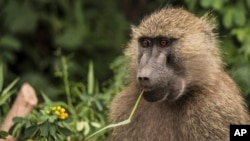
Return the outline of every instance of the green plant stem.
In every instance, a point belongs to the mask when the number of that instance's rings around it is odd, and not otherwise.
[[[73,124],[75,125],[77,122],[77,114],[75,110],[72,102],[70,88],[68,76],[68,67],[65,56],[63,56],[61,62],[62,60],[63,72],[63,79],[65,90],[65,91],[67,98],[67,103],[69,106],[73,116],[72,115],[73,119]]]
[[[109,125],[102,128],[89,136],[84,140],[87,140],[99,133],[107,129],[116,127],[124,125],[131,123],[131,120],[138,106],[144,91],[142,90],[132,110],[128,119],[125,120],[118,123],[112,124]]]
[[[128,119],[129,121],[130,122],[138,106],[144,91],[142,90],[134,106]]]
[[[70,88],[68,78],[68,68],[66,60],[66,59],[63,55],[62,59],[63,71],[63,81],[65,86],[65,90],[67,98],[67,102],[71,107],[72,109],[73,107],[70,91]]]

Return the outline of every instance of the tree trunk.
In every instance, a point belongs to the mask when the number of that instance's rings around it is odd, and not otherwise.
[[[21,89],[18,94],[16,99],[5,119],[3,123],[0,128],[0,129],[5,131],[9,131],[9,130],[13,124],[12,119],[15,117],[24,117],[30,113],[34,107],[38,104],[38,100],[36,96],[36,94],[33,88],[27,83],[26,83],[22,85]],[[5,139],[7,140],[0,139],[0,141],[15,141],[15,138],[11,136],[9,136]]]

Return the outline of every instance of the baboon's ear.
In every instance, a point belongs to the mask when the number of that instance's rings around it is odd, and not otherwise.
[[[205,32],[208,33],[214,32],[214,31],[217,27],[216,18],[212,13],[211,11],[205,14],[200,18],[203,22],[205,25]]]
[[[131,25],[131,36],[133,36],[133,37],[137,35],[138,33],[138,29],[135,25]]]

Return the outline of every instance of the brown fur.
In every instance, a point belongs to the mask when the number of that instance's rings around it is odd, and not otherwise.
[[[223,63],[221,60],[215,37],[212,31],[213,27],[205,18],[197,18],[192,14],[180,8],[170,8],[160,10],[145,18],[138,27],[133,27],[132,38],[125,53],[129,59],[131,68],[130,73],[130,83],[120,94],[116,96],[112,102],[110,118],[112,123],[116,123],[121,121],[127,119],[136,101],[141,90],[137,82],[138,56],[138,38],[142,36],[156,37],[157,36],[164,36],[178,38],[178,42],[174,50],[179,67],[179,71],[175,73],[182,75],[185,81],[185,89],[181,97],[174,101],[154,102],[148,102],[143,98],[130,124],[114,128],[109,140],[114,141],[229,141],[229,124],[245,124],[250,122],[244,101],[236,85],[223,69]]]

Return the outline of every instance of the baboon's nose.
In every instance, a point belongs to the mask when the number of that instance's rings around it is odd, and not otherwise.
[[[149,77],[143,77],[139,76],[138,79],[140,82],[144,82],[149,81]]]
[[[137,78],[139,83],[142,87],[146,87],[144,86],[148,87],[150,84],[151,79],[150,81],[151,78],[150,78],[152,71],[147,67],[145,67],[141,69],[138,71]]]
[[[138,76],[137,78],[139,83],[141,87],[149,87],[150,85],[150,78],[145,76]]]

